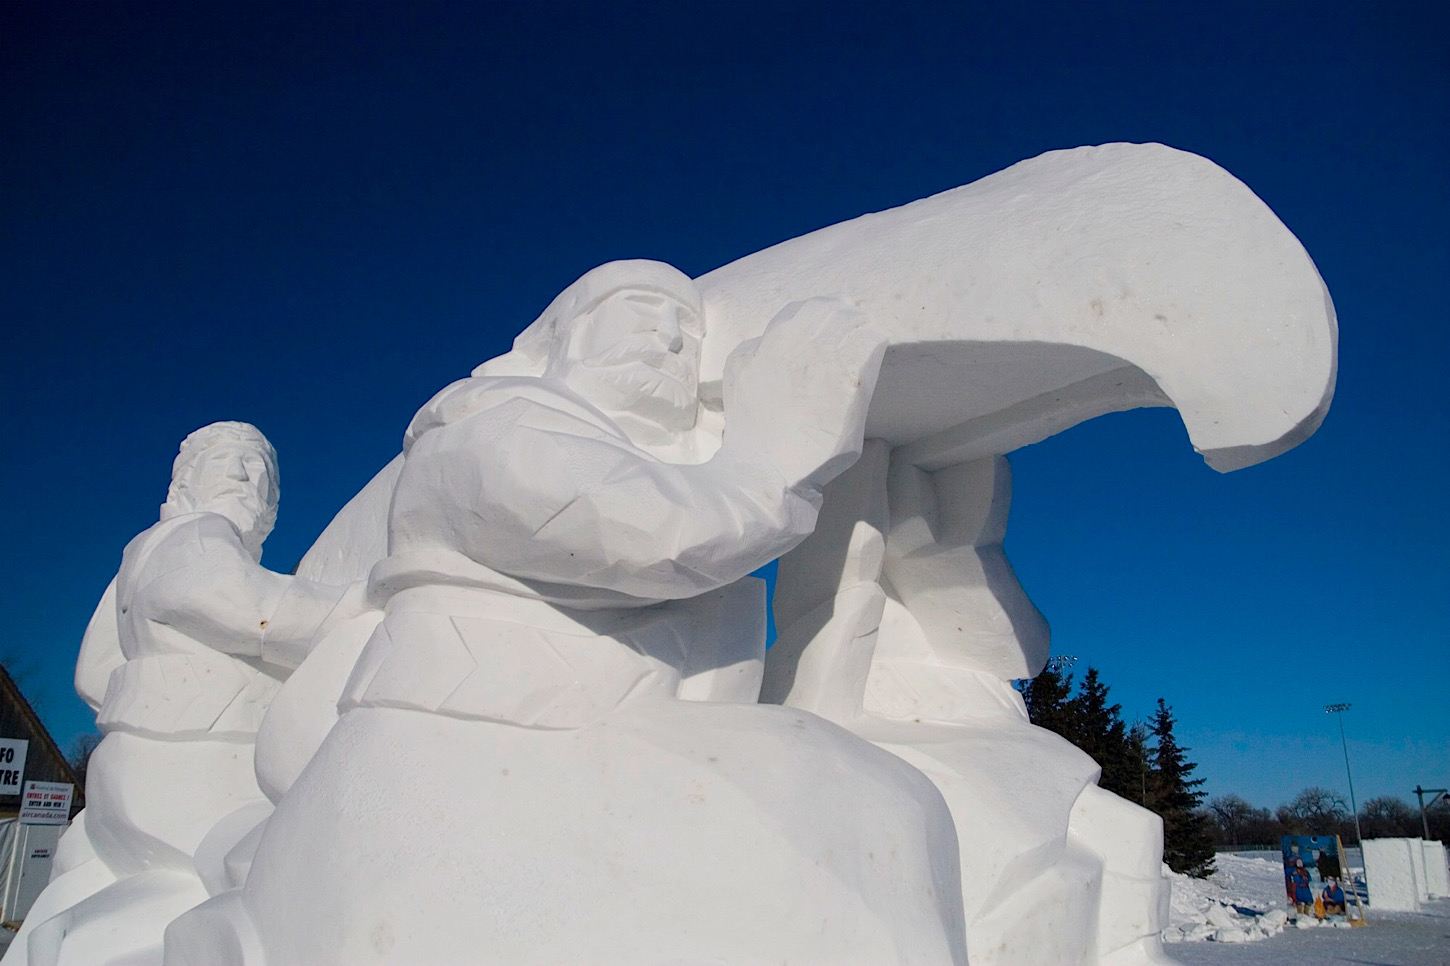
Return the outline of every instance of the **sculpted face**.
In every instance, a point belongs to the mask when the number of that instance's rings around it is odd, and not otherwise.
[[[573,322],[557,374],[578,394],[606,412],[634,414],[673,432],[683,432],[694,425],[697,402],[701,340],[704,334],[703,322],[690,307],[666,295],[652,291],[626,290],[613,294]]]
[[[239,442],[220,441],[197,454],[175,474],[174,487],[177,498],[191,510],[215,512],[229,518],[238,528],[246,544],[258,550],[271,528],[277,504],[278,488],[267,459],[255,448]]]

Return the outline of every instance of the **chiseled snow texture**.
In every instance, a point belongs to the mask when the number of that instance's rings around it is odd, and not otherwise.
[[[865,682],[874,702],[892,673],[895,717],[922,718],[917,699],[954,701],[949,721],[979,698],[996,714],[992,686],[1034,673],[1047,653],[1045,624],[1037,633],[1026,594],[1005,594],[996,522],[1005,523],[1006,474],[1001,455],[1103,413],[1141,406],[1177,406],[1194,444],[1217,470],[1230,470],[1272,457],[1303,440],[1317,427],[1333,394],[1337,330],[1333,308],[1318,273],[1296,238],[1246,186],[1206,159],[1160,145],[1113,144],[1044,154],[968,186],[809,234],[736,261],[697,280],[706,318],[698,375],[701,401],[738,432],[741,414],[729,403],[726,359],[795,302],[828,297],[862,310],[889,343],[864,429],[900,482],[935,477],[954,494],[968,475],[987,486],[983,496],[904,515],[934,522],[960,516],[962,527],[934,527],[929,578],[903,607],[891,607],[865,585],[845,588],[833,621],[813,650],[861,656],[880,622],[886,649],[906,638],[888,632],[925,621],[927,635],[905,635],[928,649],[944,647],[945,618],[969,608],[975,620],[951,622],[973,652],[949,662],[900,659],[876,662],[876,681],[864,678],[865,663],[848,661],[827,667],[821,694]],[[396,461],[343,511],[304,560],[298,574],[333,582],[367,575],[386,546],[383,521],[398,474]],[[1137,901],[1102,901],[1111,918],[1159,927],[1155,857],[1127,875],[1110,860],[1103,892],[1130,890]],[[553,305],[507,355],[482,365],[475,376],[539,376],[544,368],[540,325],[555,314]],[[1012,781],[962,782],[976,799],[1002,799],[990,816],[1020,818],[1032,810],[1019,804]],[[1042,857],[993,828],[977,851]],[[1123,817],[1123,856],[1141,852],[1140,822]],[[899,591],[921,561],[921,541],[900,540],[916,552],[892,577]],[[1062,842],[1072,795],[1063,793],[1061,815],[1037,831]],[[780,699],[840,722],[851,716],[803,701],[800,687]],[[1025,888],[1062,920],[1064,905],[1047,902],[1043,888]],[[978,755],[955,766],[956,773],[981,769],[988,758]],[[909,487],[886,485],[888,497],[902,504]],[[1117,933],[1103,920],[1096,925],[1099,940]],[[1054,770],[1039,758],[1024,769]],[[781,584],[776,607],[791,604]],[[1013,912],[1015,929],[1033,918]],[[1058,924],[1057,934],[1090,932]]]
[[[1423,840],[1416,838],[1383,838],[1364,841],[1364,850],[1366,871],[1371,890],[1371,899],[1377,909],[1416,912],[1431,896],[1428,881],[1426,858],[1431,858]],[[1443,869],[1444,854],[1442,845],[1437,857]],[[1444,877],[1443,871],[1437,877],[1437,885]]]
[[[1434,840],[1426,841],[1422,840],[1422,845],[1426,875],[1426,889],[1428,898],[1450,898],[1450,865],[1447,865],[1447,851],[1443,843]]]
[[[697,280],[708,321],[701,349],[700,391],[713,404],[721,401],[726,359],[744,342],[760,335],[779,311],[794,301],[823,296],[843,298],[865,311],[890,344],[871,404],[865,435],[909,448],[912,464],[930,470],[1011,452],[1101,414],[1146,406],[1176,406],[1194,445],[1214,468],[1227,471],[1269,459],[1307,439],[1321,422],[1333,396],[1337,369],[1337,320],[1330,296],[1310,257],[1294,235],[1249,188],[1210,160],[1159,144],[1114,143],[1045,153],[965,186],[791,239],[713,270]],[[298,575],[328,584],[361,579],[385,552],[387,504],[402,464],[395,460],[341,512],[302,561]],[[514,351],[480,368],[518,359]]]
[[[761,700],[809,710],[911,763],[937,785],[958,827],[969,958],[974,966],[1036,966],[1041,963],[1143,963],[1151,961],[1168,916],[1168,882],[1163,877],[1161,819],[1097,787],[1098,765],[1060,736],[1033,726],[1010,679],[1035,675],[1047,657],[1047,626],[1018,583],[1002,551],[1010,494],[1010,473],[1005,457],[982,459],[928,473],[906,462],[882,440],[867,440],[860,461],[826,487],[823,512],[811,537],[780,560],[774,602],[779,638],[767,657]]]
[[[207,898],[211,886],[225,878],[223,859],[231,845],[271,809],[255,779],[253,740],[281,678],[302,659],[314,634],[338,609],[343,589],[267,571],[257,561],[277,513],[277,456],[264,436],[250,424],[220,421],[191,433],[181,444],[159,521],[128,543],[118,572],[87,629],[77,673],[78,692],[96,708],[103,738],[90,760],[86,809],[60,841],[50,883],[32,907],[5,962],[84,964],[159,962],[166,924]]]
[[[489,963],[666,963],[965,964],[967,959],[956,829],[938,790],[911,764],[808,712],[757,704],[765,640],[763,584],[746,576],[808,535],[822,486],[860,456],[866,410],[886,343],[847,302],[817,298],[779,314],[764,338],[738,355],[724,389],[729,436],[697,412],[699,298],[692,280],[663,263],[630,261],[597,267],[563,292],[516,343],[514,358],[443,390],[414,417],[388,508],[387,557],[369,569],[368,592],[382,619],[339,628],[286,683],[296,701],[278,697],[277,742],[258,734],[259,774],[277,806],[245,857],[245,881],[176,919],[166,930],[166,966]],[[348,562],[345,554],[317,559],[324,568]],[[312,661],[326,657],[322,673],[307,681]]]
[[[1216,872],[1206,880],[1166,871],[1171,880],[1170,925],[1164,932],[1164,942],[1169,943],[1208,941],[1239,943],[1257,941],[1276,935],[1288,925],[1291,917],[1285,895],[1282,864],[1268,859],[1219,854],[1215,860]]]
[[[1007,592],[1000,546],[1009,489],[1002,454],[1110,410],[1172,404],[1210,465],[1228,471],[1287,451],[1315,430],[1333,394],[1337,325],[1324,285],[1300,243],[1244,185],[1207,160],[1159,145],[1115,145],[1049,153],[966,187],[793,240],[694,280],[659,262],[602,265],[565,290],[503,356],[442,391],[415,416],[397,460],[344,509],[293,578],[261,571],[255,553],[271,521],[201,520],[242,564],[216,573],[178,551],[165,591],[187,590],[203,616],[183,627],[188,660],[265,674],[266,693],[240,689],[248,716],[195,721],[196,702],[158,723],[140,700],[119,705],[91,775],[94,786],[109,753],[149,765],[115,773],[140,824],[93,792],[85,826],[129,835],[127,878],[35,933],[37,960],[132,966],[158,963],[165,929],[165,966],[492,962],[926,964],[985,962],[1010,947],[1013,964],[1155,961],[1165,898],[1158,819],[1091,786],[1092,762],[1052,753],[1022,756],[1023,781],[994,767],[1007,736],[1034,734],[1007,679],[1033,673],[1044,655],[1026,596]],[[828,591],[859,606],[819,641],[859,658],[887,620],[885,672],[870,694],[883,713],[868,734],[829,723],[826,705],[755,705],[764,673],[762,604],[740,621],[741,579],[812,534],[824,486],[857,460],[869,438],[899,533],[858,547],[866,582]],[[966,925],[961,857],[1011,866],[1012,893]],[[827,667],[821,689],[862,702],[866,661]],[[147,666],[111,673],[107,704],[118,679],[170,699],[177,680]],[[143,847],[154,828],[161,839],[187,833],[157,869]],[[1249,931],[1222,909],[1204,907],[1221,941]],[[234,633],[202,633],[257,589]],[[208,811],[174,819],[176,780],[210,791],[177,800]],[[1013,632],[950,638],[1003,613]],[[122,563],[117,614],[141,617]],[[1006,820],[1031,816],[1030,803],[1055,808],[1014,837]],[[177,517],[148,532],[142,550],[187,522]],[[199,692],[237,676],[189,674]],[[904,595],[888,617],[881,575]],[[985,848],[959,848],[957,829],[986,837]],[[111,927],[135,930],[126,949],[107,939]],[[936,760],[953,801],[923,772]],[[262,474],[225,477],[263,492]]]
[[[1158,144],[1113,144],[1049,152],[972,183],[907,205],[825,228],[740,259],[698,279],[711,322],[702,357],[702,387],[720,379],[732,348],[759,334],[782,305],[821,294],[844,297],[867,313],[891,340],[866,434],[898,445],[937,433],[951,463],[1008,452],[1102,413],[1149,405],[1177,407],[1193,443],[1213,468],[1226,471],[1266,460],[1300,443],[1318,427],[1333,395],[1338,327],[1328,292],[1302,245],[1250,188],[1207,159]]]

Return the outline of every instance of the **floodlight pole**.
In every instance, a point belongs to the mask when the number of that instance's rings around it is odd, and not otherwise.
[[[1345,733],[1343,726],[1342,714],[1351,708],[1350,703],[1336,703],[1324,706],[1325,713],[1333,713],[1338,716],[1349,787],[1356,832],[1357,845],[1363,850],[1363,841],[1360,829],[1360,823],[1354,793]]]
[[[1450,801],[1450,791],[1444,788],[1428,789],[1417,786],[1414,790],[1418,799],[1422,822],[1423,837],[1426,841],[1430,841],[1424,798],[1425,794],[1436,795],[1443,795]]]

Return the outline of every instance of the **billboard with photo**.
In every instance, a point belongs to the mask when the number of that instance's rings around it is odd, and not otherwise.
[[[1351,873],[1343,859],[1342,843],[1337,835],[1287,835],[1280,838],[1287,900],[1299,913],[1311,914],[1321,919],[1339,915],[1350,918],[1348,908],[1351,901],[1358,908],[1359,899]],[[1355,924],[1363,924],[1362,909]]]

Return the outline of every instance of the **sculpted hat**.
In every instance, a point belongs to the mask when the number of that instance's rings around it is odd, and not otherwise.
[[[701,319],[704,314],[702,298],[692,279],[669,264],[651,260],[637,259],[612,261],[591,270],[561,292],[535,321],[516,337],[512,351],[482,364],[473,370],[473,376],[542,375],[560,328],[595,307],[610,296],[622,291],[646,291],[666,296],[688,307]]]
[[[182,442],[173,464],[173,477],[179,474],[188,463],[212,447],[226,443],[240,444],[258,452],[266,463],[274,481],[277,476],[277,458],[275,450],[265,436],[252,424],[234,421],[219,421],[200,428],[189,434]]]
[[[261,494],[267,509],[260,521],[263,532],[270,532],[276,517],[279,494],[279,475],[276,451],[265,436],[254,426],[248,423],[235,421],[218,421],[193,431],[182,442],[173,464],[171,484],[168,489],[167,503],[163,507],[163,519],[176,510],[166,508],[179,506],[185,468],[193,461],[214,447],[225,444],[238,444],[253,450],[261,456],[268,469],[267,491]]]

